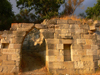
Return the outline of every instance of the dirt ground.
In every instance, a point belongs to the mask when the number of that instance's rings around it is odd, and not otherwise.
[[[45,65],[45,63],[40,56],[36,53],[28,51],[24,51],[23,50],[22,55],[21,67],[19,75],[48,75],[47,69]]]

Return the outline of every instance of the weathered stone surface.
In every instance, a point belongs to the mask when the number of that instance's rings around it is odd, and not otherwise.
[[[100,26],[100,21],[96,20],[96,22],[95,20],[93,24],[97,27]]]
[[[77,39],[77,44],[81,44],[84,43],[82,44],[86,43],[85,40],[86,39]]]
[[[72,74],[70,75],[76,74],[93,73],[98,66],[96,65],[100,62],[98,61],[100,58],[100,36],[99,38],[100,33],[99,22],[96,22],[96,20],[93,24],[92,19],[90,22],[83,25],[80,22],[76,21],[69,19],[71,20],[50,19],[52,20],[46,20],[42,23],[40,24],[26,23],[20,23],[12,24],[12,26],[11,31],[6,31],[0,32],[0,54],[0,72],[6,73],[11,72],[17,72],[18,74],[20,66],[20,62],[22,59],[21,51],[22,46],[26,49],[33,49],[33,51],[37,51],[41,58],[43,57],[43,59],[46,63],[47,69],[54,75],[59,74],[57,75],[64,74]],[[34,37],[32,34],[31,36],[31,29],[33,34],[34,32]],[[29,44],[28,48],[25,46]],[[40,46],[40,48],[37,48],[37,46]],[[98,30],[95,32],[96,28]],[[23,43],[24,39],[26,41]],[[30,39],[28,42],[27,39]],[[25,36],[28,35],[28,37]],[[90,25],[90,30],[89,28]],[[33,29],[34,27],[34,31]],[[31,37],[33,38],[30,38]],[[35,38],[37,39],[34,39]]]
[[[59,44],[59,39],[46,39],[46,42],[49,44]]]
[[[67,24],[69,22],[66,20],[57,20],[57,24]]]
[[[0,55],[0,60],[7,60],[7,55]]]
[[[13,31],[13,34],[15,37],[18,36],[16,37],[25,36],[26,32],[22,31]]]
[[[57,49],[56,44],[48,44],[48,49],[56,49],[56,47]]]
[[[62,29],[66,29],[66,30],[71,26],[68,24],[59,24],[59,28]]]
[[[48,50],[48,55],[51,56],[56,56],[60,55],[58,50]]]
[[[59,41],[63,44],[72,44],[72,40],[70,39],[62,39]]]
[[[2,38],[1,41],[1,43],[9,43],[11,42],[7,39]]]
[[[79,68],[83,68],[83,62],[81,61],[76,61],[74,62],[75,68],[81,69]]]
[[[47,25],[37,24],[35,24],[35,28],[40,29],[46,29],[47,27]]]
[[[23,28],[33,27],[34,25],[34,23],[23,23],[22,25],[22,29]]]
[[[47,39],[51,39],[49,38],[53,39],[54,37],[54,32],[46,31],[47,32],[43,32],[44,38]]]
[[[96,30],[96,29],[95,25],[91,25],[93,26],[90,26],[90,30]]]
[[[64,49],[63,44],[57,44],[57,49]]]

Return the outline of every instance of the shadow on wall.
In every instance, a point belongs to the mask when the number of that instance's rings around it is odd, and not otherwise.
[[[45,67],[45,65],[46,59],[45,61],[46,55],[46,44],[44,39],[42,43],[43,44],[40,44],[34,45],[34,40],[31,39],[35,37],[31,36],[31,38],[25,39],[24,40],[21,53],[21,62],[20,71],[24,72],[33,71],[38,69],[38,70]],[[30,35],[28,34],[25,38]]]

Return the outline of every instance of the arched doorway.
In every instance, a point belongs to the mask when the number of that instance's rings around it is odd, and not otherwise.
[[[46,62],[45,64],[46,60],[46,46],[45,39],[42,38],[42,40],[40,36],[40,31],[38,29],[34,28],[29,32],[28,32],[26,36],[24,38],[22,45],[21,55],[20,66],[20,72],[25,75],[26,73],[26,75],[31,74],[46,74],[47,73]]]

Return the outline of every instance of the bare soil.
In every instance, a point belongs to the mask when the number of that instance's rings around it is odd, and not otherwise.
[[[35,52],[23,51],[22,56],[21,66],[19,75],[48,75],[48,73],[47,69],[45,65],[45,63],[40,56],[36,53]]]

